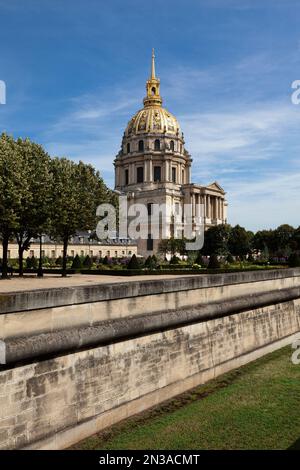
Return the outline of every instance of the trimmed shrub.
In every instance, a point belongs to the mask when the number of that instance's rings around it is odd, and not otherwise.
[[[27,257],[26,262],[26,268],[29,269],[36,269],[38,265],[38,259],[33,256],[31,257]]]
[[[226,261],[230,264],[234,263],[234,259],[232,255],[230,254],[232,253],[229,253],[226,258]]]
[[[77,254],[73,260],[71,268],[74,269],[78,269],[82,268],[82,263],[80,258],[78,254]]]
[[[88,269],[92,267],[92,263],[93,264],[91,259],[89,255],[87,255],[84,260],[82,264],[83,267]]]
[[[179,264],[180,260],[176,255],[173,255],[170,261],[171,266],[173,264]]]
[[[127,269],[132,269],[136,270],[140,269],[140,267],[139,263],[135,254],[133,254],[127,266]]]
[[[219,269],[221,266],[219,261],[217,255],[213,254],[210,257],[209,263],[208,265],[208,269]]]

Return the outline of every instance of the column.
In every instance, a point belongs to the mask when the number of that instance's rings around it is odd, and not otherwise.
[[[207,195],[207,216],[210,220],[211,218],[211,200],[210,195]]]
[[[150,159],[149,162],[149,182],[152,182],[153,180],[153,174],[152,163],[152,159]]]

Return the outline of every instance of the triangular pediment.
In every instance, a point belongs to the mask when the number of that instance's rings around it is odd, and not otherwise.
[[[225,193],[224,189],[221,187],[217,181],[214,182],[207,186],[207,188],[214,190],[217,190],[222,192]]]

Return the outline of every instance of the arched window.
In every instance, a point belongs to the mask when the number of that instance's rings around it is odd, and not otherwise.
[[[156,88],[154,87],[153,86],[151,90],[152,96],[156,94]]]
[[[130,143],[127,143],[127,153],[130,153]]]
[[[180,153],[182,153],[182,148],[183,150],[182,144],[180,144]]]
[[[174,142],[172,139],[170,142],[170,150],[173,151],[174,151]]]
[[[160,140],[158,139],[156,139],[154,143],[154,150],[158,151],[159,149],[160,151]]]
[[[143,140],[139,140],[138,145],[138,149],[141,153],[142,152],[144,151],[144,142]]]

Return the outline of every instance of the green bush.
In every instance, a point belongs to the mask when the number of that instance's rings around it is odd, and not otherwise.
[[[56,260],[55,262],[56,266],[62,266],[63,262],[62,258],[60,255]]]
[[[83,267],[88,269],[92,267],[92,263],[93,264],[91,259],[89,255],[87,255],[84,260],[82,264]]]
[[[300,257],[298,253],[294,252],[289,256],[288,261],[289,268],[290,267],[300,267]]]
[[[77,254],[73,260],[72,265],[72,269],[80,269],[82,267],[82,263],[80,258],[78,254]]]
[[[205,264],[201,254],[200,251],[199,251],[196,258],[194,262],[194,264],[201,266],[205,266]]]
[[[133,254],[127,266],[127,269],[132,269],[136,270],[141,268],[140,267],[139,263],[135,254]]]
[[[180,262],[180,259],[175,255],[173,255],[170,261],[171,266],[172,265],[181,263]]]
[[[229,253],[226,258],[226,261],[230,264],[234,263],[235,260],[234,259],[232,255],[230,254],[232,253]]]
[[[219,261],[217,255],[213,254],[210,257],[209,263],[208,265],[208,269],[219,269],[221,266]]]
[[[26,262],[26,268],[29,269],[36,269],[38,265],[38,259],[33,256],[31,257],[27,257]]]

